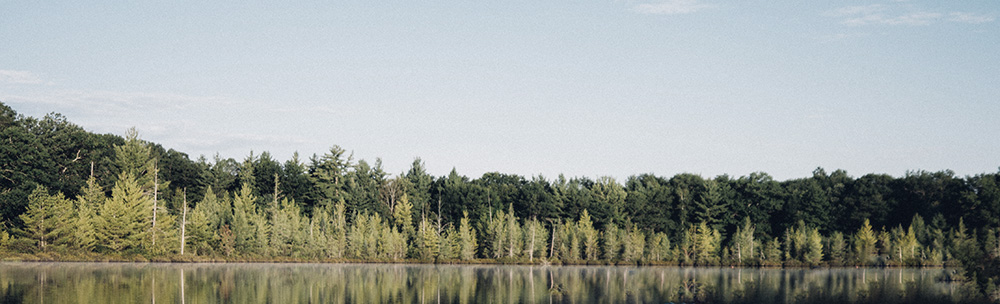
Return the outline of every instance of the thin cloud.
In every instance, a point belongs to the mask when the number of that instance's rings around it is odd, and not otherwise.
[[[991,22],[995,20],[994,17],[990,16],[972,13],[962,12],[953,12],[949,14],[949,21],[963,23],[978,24]]]
[[[853,18],[841,22],[846,25],[857,26],[874,24],[897,25],[908,25],[912,26],[921,25],[927,25],[942,18],[942,14],[929,12],[917,12],[893,17],[885,16],[880,14],[861,16],[863,17]]]
[[[916,26],[928,25],[940,22],[954,22],[975,24],[991,22],[995,19],[990,16],[965,12],[952,12],[947,14],[940,12],[928,11],[916,9],[911,5],[895,5],[874,4],[859,6],[846,6],[824,12],[823,16],[842,18],[841,24],[852,26],[879,25]]]
[[[6,70],[0,70],[0,83],[15,84],[41,84],[46,83],[39,76],[33,73],[28,71]]]
[[[703,10],[718,7],[714,4],[702,3],[698,0],[668,0],[663,2],[653,3],[648,3],[636,5],[633,10],[639,13],[657,15],[673,15],[694,13]]]
[[[159,111],[172,110],[195,109],[208,106],[214,107],[234,105],[235,101],[224,97],[202,96],[195,96],[167,93],[131,92],[105,91],[99,90],[63,90],[19,95],[2,96],[12,102],[47,104],[57,106],[61,108],[77,108],[106,113],[153,110]]]
[[[843,7],[828,11],[824,13],[824,15],[831,16],[847,16],[866,15],[870,15],[878,13],[886,10],[888,6],[880,4],[872,4],[874,5],[856,6],[851,6]]]

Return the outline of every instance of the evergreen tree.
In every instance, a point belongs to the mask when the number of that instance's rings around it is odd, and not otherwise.
[[[97,208],[103,204],[106,198],[102,188],[97,183],[97,179],[92,176],[87,180],[87,186],[81,190],[81,195],[77,198],[76,215],[76,229],[74,230],[73,237],[77,249],[84,251],[93,251],[97,240],[94,230],[95,213]]]
[[[826,247],[828,252],[827,256],[829,260],[837,264],[841,264],[845,263],[846,259],[846,255],[847,245],[843,233],[836,231],[829,236],[828,240],[828,244]]]
[[[627,226],[624,241],[622,260],[628,262],[638,261],[644,256],[646,244],[646,235],[636,227],[635,223],[632,223]]]
[[[817,228],[809,228],[805,240],[805,250],[803,260],[806,263],[812,265],[818,265],[822,261],[823,255],[823,240]]]
[[[537,257],[545,257],[548,248],[549,236],[549,231],[543,227],[536,217],[529,221],[526,221],[523,229],[524,239],[523,243],[525,247],[526,256],[528,257],[529,261],[533,261]]]
[[[242,254],[252,254],[259,253],[259,240],[258,215],[256,200],[248,183],[244,183],[238,194],[233,197],[232,220],[231,228],[234,238],[234,248],[237,253]]]
[[[506,217],[505,216],[504,229],[505,234],[503,237],[504,241],[503,242],[506,248],[508,258],[513,258],[517,257],[522,249],[522,230],[518,223],[517,218],[514,214],[514,211],[512,205],[510,205]]]
[[[396,226],[405,236],[409,237],[413,236],[415,232],[412,219],[412,205],[409,201],[408,196],[403,192],[399,198],[400,199],[395,200],[395,205],[393,209],[393,218]]]
[[[127,171],[121,173],[112,191],[112,196],[99,207],[94,223],[98,243],[110,252],[138,251],[143,245],[143,241],[149,239],[152,216],[152,202],[143,192],[135,177]]]
[[[187,222],[186,231],[186,240],[188,247],[192,249],[193,254],[198,255],[204,255],[209,253],[218,246],[219,240],[218,236],[210,226],[210,222],[208,212],[203,209],[203,204],[198,204],[194,209],[190,210]]]
[[[702,264],[710,265],[718,262],[719,252],[721,240],[721,235],[718,230],[715,229],[708,226],[706,222],[701,222],[696,227],[695,243],[694,246],[695,259],[697,263]]]
[[[468,212],[463,212],[463,217],[460,222],[458,233],[459,239],[459,258],[463,260],[471,260],[475,258],[475,253],[477,246],[476,234],[469,222]]]
[[[872,259],[876,249],[875,246],[877,241],[875,232],[873,230],[867,219],[865,219],[861,227],[855,234],[854,239],[854,248],[856,257],[859,263],[866,265],[872,262]]]
[[[754,253],[755,241],[754,237],[755,227],[751,222],[749,217],[745,217],[742,225],[738,227],[733,237],[733,243],[731,247],[737,256],[737,260],[740,265],[744,265],[744,258],[751,260],[754,258]]]
[[[650,250],[649,254],[651,259],[657,261],[667,261],[672,259],[671,250],[670,239],[664,232],[658,232],[654,234],[650,243]]]
[[[603,258],[607,260],[617,260],[620,258],[620,254],[622,250],[623,237],[621,229],[619,229],[617,225],[613,223],[610,223],[605,226],[605,229],[602,234],[602,238],[604,247],[603,254]]]
[[[426,217],[422,217],[421,221],[420,221],[417,233],[417,237],[415,241],[416,255],[417,258],[422,260],[429,261],[436,259],[440,249],[440,236],[427,220]]]
[[[584,209],[581,214],[576,229],[580,236],[581,243],[583,247],[584,258],[587,260],[596,260],[599,252],[598,247],[598,234],[597,230],[593,228],[593,224],[590,216],[587,210]]]
[[[62,194],[50,195],[45,187],[39,185],[28,197],[28,209],[20,217],[26,227],[20,231],[23,236],[35,242],[40,251],[47,251],[54,245],[63,245],[69,242],[75,222],[71,220],[72,208],[71,202],[65,199]]]

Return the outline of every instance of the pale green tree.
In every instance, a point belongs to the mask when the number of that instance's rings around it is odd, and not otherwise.
[[[45,187],[37,186],[29,196],[27,210],[20,217],[24,224],[21,234],[34,242],[40,251],[46,251],[55,245],[63,246],[72,239],[72,230],[75,224],[71,216],[73,211],[72,203],[61,194],[50,195]]]
[[[549,231],[543,227],[543,225],[536,218],[532,218],[530,221],[526,221],[524,227],[524,239],[523,243],[525,247],[526,256],[532,261],[537,257],[545,257],[548,248],[549,236]]]
[[[76,228],[73,233],[73,237],[76,248],[83,251],[93,251],[97,240],[94,230],[94,219],[97,208],[107,199],[102,189],[97,182],[95,177],[91,176],[87,181],[87,185],[82,190],[76,201]]]
[[[111,252],[135,251],[141,249],[143,241],[149,239],[152,216],[152,201],[143,192],[134,176],[128,172],[123,172],[119,176],[112,191],[112,196],[99,207],[94,223],[98,244]]]
[[[603,251],[603,258],[606,260],[618,260],[622,251],[623,238],[622,231],[614,222],[606,224],[604,232],[602,232],[601,237],[604,246]]]
[[[877,240],[876,235],[867,219],[865,219],[862,225],[854,236],[854,247],[855,255],[859,262],[866,265],[872,262],[875,253]]]
[[[621,260],[628,262],[632,262],[640,260],[644,256],[644,252],[646,247],[646,236],[642,231],[638,229],[634,223],[630,223],[627,228],[624,234],[624,239],[623,250]]]
[[[754,235],[756,228],[751,222],[749,217],[744,217],[742,225],[738,226],[733,238],[732,246],[731,247],[737,257],[737,260],[740,265],[744,265],[744,258],[751,262],[754,258],[754,250],[756,242]]]
[[[414,235],[415,231],[412,218],[412,205],[409,201],[408,195],[404,192],[399,194],[399,198],[395,200],[394,208],[392,208],[394,222],[396,226],[405,236],[410,237]]]
[[[587,260],[597,260],[599,251],[598,246],[598,231],[593,226],[592,220],[586,209],[584,209],[581,214],[578,222],[577,223],[577,229],[583,246],[584,258]]]
[[[806,234],[805,245],[805,250],[803,260],[806,263],[812,265],[818,265],[822,261],[823,255],[823,239],[817,228],[809,228]]]
[[[219,240],[218,236],[210,226],[210,220],[208,216],[208,212],[202,208],[202,204],[198,204],[194,209],[189,210],[185,231],[187,246],[192,249],[193,254],[198,255],[205,255],[209,253],[213,250],[214,246],[218,246]]]
[[[511,204],[505,218],[504,227],[504,233],[503,242],[506,248],[508,258],[516,258],[520,253],[523,247],[522,238],[523,233],[517,218],[514,214],[513,208]]]
[[[261,241],[267,242],[266,235],[264,240],[259,240],[261,230],[259,225],[263,216],[259,214],[256,202],[257,197],[253,194],[249,184],[244,183],[239,191],[232,199],[233,207],[232,223],[230,228],[235,238],[234,246],[237,253],[242,254],[258,254],[263,247],[258,247]]]
[[[652,237],[650,244],[650,249],[649,253],[650,259],[657,261],[669,261],[672,257],[671,253],[672,251],[669,237],[663,232],[656,232]]]
[[[426,217],[422,217],[417,230],[417,236],[415,240],[416,257],[421,260],[430,261],[437,258],[440,248],[440,236],[435,228],[427,221]]]
[[[475,231],[471,228],[468,212],[463,212],[463,217],[460,221],[458,232],[459,242],[459,258],[463,260],[471,260],[475,258],[475,252],[478,245]]]

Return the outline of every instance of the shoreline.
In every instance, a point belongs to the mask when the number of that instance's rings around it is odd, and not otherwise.
[[[646,261],[634,262],[608,261],[548,261],[544,260],[532,261],[509,261],[490,259],[460,260],[446,261],[430,261],[413,259],[395,260],[328,259],[288,258],[284,259],[247,257],[231,257],[171,256],[146,257],[141,255],[129,256],[55,256],[51,255],[41,256],[30,254],[19,254],[17,255],[0,255],[0,264],[5,263],[139,263],[218,264],[398,264],[421,265],[493,265],[502,266],[506,265],[517,266],[612,266],[655,267],[709,268],[774,269],[832,269],[869,268],[898,269],[902,268],[921,269],[941,269],[959,267],[958,265],[835,265],[826,264],[808,266],[802,265],[738,265],[720,264],[702,265],[673,262],[650,262]]]

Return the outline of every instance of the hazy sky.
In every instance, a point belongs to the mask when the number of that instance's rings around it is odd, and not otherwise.
[[[143,138],[192,155],[242,158],[265,150],[284,161],[297,151],[304,157],[323,153],[336,144],[371,162],[379,156],[390,174],[406,170],[415,157],[421,157],[433,175],[445,175],[453,167],[472,178],[490,170],[523,175],[612,176],[620,179],[645,172],[668,176],[687,171],[709,177],[721,174],[740,176],[762,170],[781,180],[809,176],[814,168],[845,169],[854,177],[873,172],[899,176],[908,170],[953,170],[960,175],[997,171],[1000,158],[1000,1],[713,1],[709,0],[461,1],[361,1],[15,1],[0,1],[0,100],[24,115],[38,116],[57,111],[91,132],[123,134],[134,125]]]

